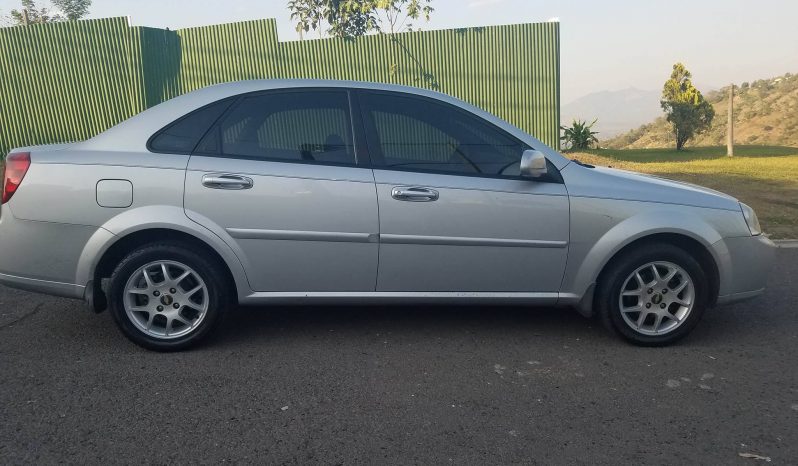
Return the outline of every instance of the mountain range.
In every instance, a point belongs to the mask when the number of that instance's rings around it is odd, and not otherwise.
[[[592,130],[599,132],[598,139],[606,139],[630,130],[652,120],[663,113],[659,105],[660,91],[644,90],[631,88],[615,91],[602,91],[588,94],[562,106],[561,111],[561,123],[569,127],[574,119],[585,120],[589,123],[596,119],[597,120]]]

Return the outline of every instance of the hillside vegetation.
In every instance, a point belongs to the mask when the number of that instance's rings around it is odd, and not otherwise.
[[[741,84],[735,87],[734,116],[735,124],[734,131],[736,144],[798,146],[798,76],[788,73],[780,77]],[[663,116],[650,123],[628,132],[601,142],[601,147],[637,149],[674,147],[675,142],[670,125]],[[708,93],[705,98],[713,105],[716,114],[710,129],[688,142],[689,147],[724,145],[726,141],[728,101],[728,86],[719,90]]]

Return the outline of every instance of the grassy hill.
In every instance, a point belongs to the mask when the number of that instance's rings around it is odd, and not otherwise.
[[[735,88],[735,144],[798,146],[798,76],[789,73],[779,77],[740,84]],[[670,125],[663,116],[650,123],[628,132],[601,142],[601,147],[634,149],[671,147],[675,145]],[[712,103],[716,113],[711,128],[688,143],[690,147],[724,145],[726,140],[728,97],[728,86],[719,90],[706,94],[707,100]]]

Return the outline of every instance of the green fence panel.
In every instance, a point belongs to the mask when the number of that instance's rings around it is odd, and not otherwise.
[[[123,18],[105,20],[72,22],[5,28],[0,29],[0,148],[3,154],[12,146],[60,142],[85,139],[98,133],[142,110],[139,97],[139,82],[135,47],[131,30]]]
[[[144,27],[130,27],[124,17],[73,22],[0,28],[0,153],[5,154],[11,147],[79,140],[88,138],[149,107],[186,92],[217,83],[247,79],[290,78],[344,79],[402,84],[436,90],[464,99],[510,122],[555,147],[559,147],[559,23],[540,23],[371,35],[351,40],[331,39],[279,42],[274,18],[170,31]]]

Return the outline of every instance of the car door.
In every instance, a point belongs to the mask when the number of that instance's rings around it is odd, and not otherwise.
[[[378,221],[376,196],[371,168],[358,164],[354,144],[349,92],[343,89],[310,89],[273,90],[242,96],[232,104],[207,133],[190,158],[185,181],[185,211],[190,218],[210,228],[221,228],[235,243],[252,288],[259,292],[372,292],[375,288],[378,254]]]
[[[565,267],[569,234],[569,203],[566,190],[553,165],[549,164],[550,174],[539,180],[520,177],[520,162],[523,151],[529,147],[490,123],[454,105],[433,99],[408,94],[378,91],[361,91],[358,96],[377,186],[380,230],[380,245],[377,290],[400,292],[513,292],[557,294]]]

